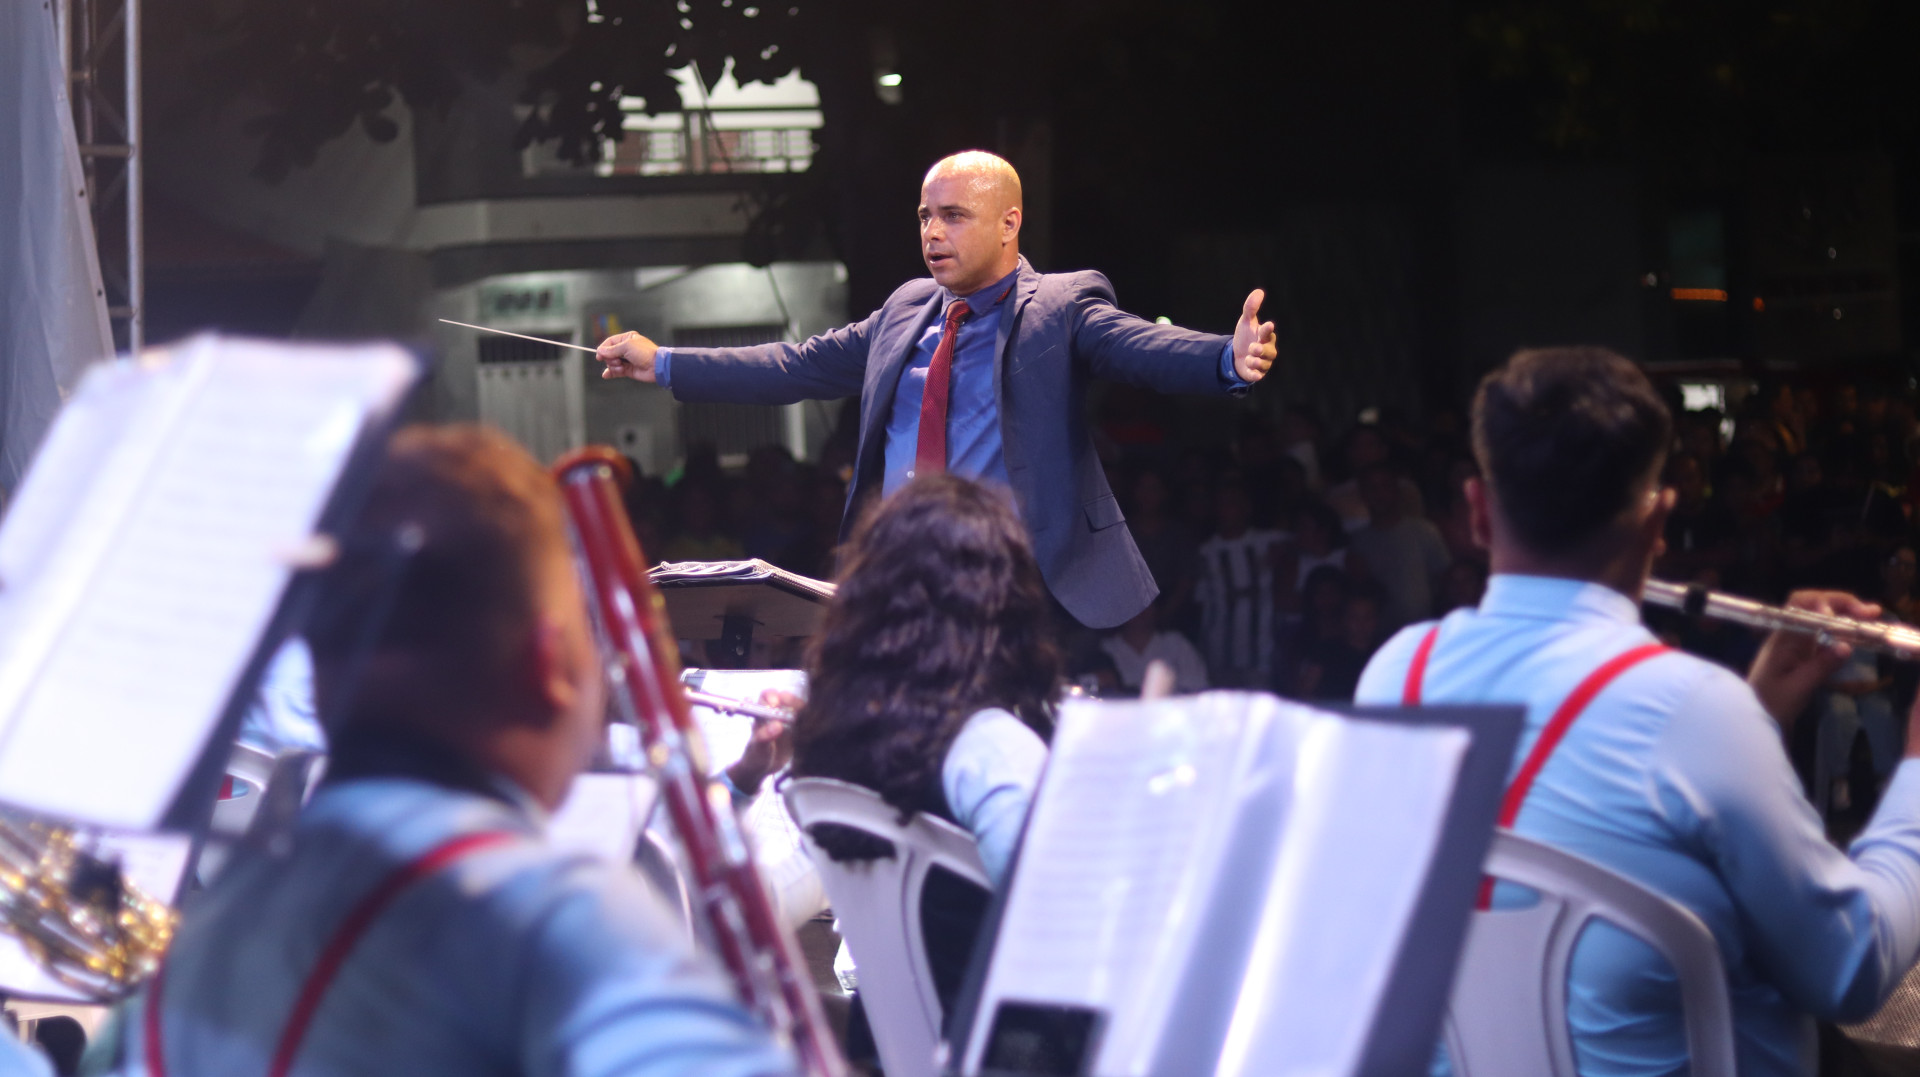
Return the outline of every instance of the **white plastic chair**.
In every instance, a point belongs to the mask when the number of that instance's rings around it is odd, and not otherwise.
[[[1695,1077],[1734,1077],[1736,1070],[1731,1008],[1724,969],[1712,934],[1690,910],[1615,873],[1556,849],[1502,830],[1496,831],[1486,868],[1487,875],[1531,888],[1539,895],[1535,905],[1475,912],[1456,977],[1446,1022],[1446,1040],[1456,1074],[1466,1077],[1578,1077],[1566,1007],[1568,971],[1581,930],[1593,919],[1604,920],[1641,939],[1663,955],[1678,975],[1691,1074]]]
[[[633,855],[633,865],[654,888],[672,913],[690,941],[696,937],[693,915],[692,892],[675,843],[651,824],[642,830]],[[659,817],[656,809],[656,825],[666,825]]]
[[[835,862],[807,838],[842,934],[854,960],[862,998],[882,1065],[889,1077],[934,1077],[939,1071],[935,1056],[942,1037],[943,1016],[924,943],[921,924],[921,894],[928,871],[937,865],[990,892],[991,886],[971,835],[955,825],[919,813],[902,825],[899,811],[870,789],[820,777],[786,781],[783,795],[803,834],[816,824],[831,823],[859,830],[893,844],[894,856],[865,861]]]

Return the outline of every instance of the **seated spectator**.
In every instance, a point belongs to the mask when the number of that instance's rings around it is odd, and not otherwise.
[[[1112,661],[1121,685],[1135,695],[1139,693],[1148,663],[1157,660],[1165,662],[1175,674],[1174,691],[1178,694],[1190,694],[1206,690],[1209,686],[1205,664],[1197,649],[1180,633],[1159,630],[1158,615],[1163,603],[1158,598],[1139,614],[1102,640],[1100,648]]]
[[[743,559],[745,552],[740,542],[725,531],[721,516],[722,504],[716,490],[724,489],[707,480],[697,481],[688,476],[674,491],[674,517],[668,521],[672,535],[661,552],[663,561],[722,561]]]
[[[1275,639],[1274,574],[1281,534],[1250,527],[1250,503],[1239,475],[1224,476],[1217,488],[1215,502],[1219,531],[1200,546],[1201,575],[1197,593],[1203,616],[1203,632],[1210,680],[1220,687],[1264,687],[1269,683]]]
[[[1165,614],[1164,623],[1173,626],[1188,624],[1196,578],[1198,539],[1184,521],[1172,515],[1171,497],[1166,478],[1158,469],[1144,468],[1137,473],[1130,484],[1126,523],[1158,587]]]
[[[1375,584],[1363,583],[1351,588],[1344,602],[1337,635],[1325,639],[1303,657],[1298,682],[1300,699],[1350,701],[1366,663],[1386,637],[1382,620],[1383,594]]]
[[[1667,481],[1676,493],[1675,506],[1667,521],[1665,535],[1666,549],[1659,564],[1664,579],[1693,580],[1702,570],[1721,567],[1727,559],[1727,546],[1734,528],[1732,515],[1723,504],[1711,499],[1704,462],[1689,454],[1675,454],[1669,463]]]
[[[1356,531],[1368,522],[1370,510],[1360,488],[1361,474],[1369,468],[1388,463],[1391,453],[1389,443],[1379,427],[1362,423],[1351,428],[1346,439],[1345,457],[1348,479],[1326,489],[1326,500],[1340,516],[1347,531]],[[1396,474],[1399,516],[1425,517],[1425,504],[1416,482]]]
[[[1317,414],[1310,407],[1296,403],[1285,408],[1280,419],[1278,438],[1282,451],[1299,463],[1308,489],[1316,492],[1323,487],[1319,446],[1321,427]]]
[[[1276,650],[1274,683],[1277,691],[1295,698],[1308,698],[1300,676],[1308,660],[1318,660],[1324,648],[1335,646],[1343,633],[1347,594],[1352,582],[1341,569],[1324,564],[1310,572],[1299,591],[1300,612],[1297,619],[1287,625]],[[1319,677],[1316,673],[1313,687],[1317,687]]]
[[[1292,579],[1283,582],[1284,589],[1297,594],[1313,571],[1323,566],[1331,566],[1353,577],[1366,576],[1367,570],[1362,558],[1354,552],[1337,513],[1323,501],[1309,500],[1302,504],[1294,516],[1293,542],[1291,547],[1293,568]],[[1297,611],[1298,603],[1288,602],[1288,608]]]
[[[1369,467],[1361,476],[1361,490],[1371,514],[1368,524],[1352,534],[1352,547],[1364,558],[1369,576],[1379,583],[1385,594],[1385,620],[1390,629],[1433,615],[1441,575],[1452,561],[1443,538],[1427,519],[1404,515],[1398,477],[1384,463]]]
[[[1909,624],[1920,623],[1920,602],[1916,602],[1915,593],[1917,561],[1914,546],[1905,544],[1895,548],[1882,566],[1881,575],[1880,606],[1892,617]]]

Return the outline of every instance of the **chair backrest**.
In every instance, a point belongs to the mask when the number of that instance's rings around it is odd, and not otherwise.
[[[1582,929],[1593,919],[1604,920],[1643,940],[1664,956],[1678,975],[1691,1074],[1695,1077],[1733,1077],[1736,1071],[1730,999],[1724,969],[1712,934],[1690,910],[1632,881],[1575,856],[1499,829],[1486,862],[1487,875],[1531,888],[1539,897],[1531,906],[1476,911],[1455,980],[1446,1023],[1447,1044],[1456,1074],[1468,1077],[1578,1077],[1566,1007],[1568,970]]]
[[[895,855],[866,861],[835,862],[807,836],[830,903],[855,964],[863,1002],[883,1068],[890,1077],[935,1077],[943,1018],[921,927],[921,894],[929,870],[937,865],[990,892],[991,885],[972,837],[961,828],[921,812],[902,824],[899,810],[865,787],[829,779],[799,778],[785,782],[784,798],[804,834],[817,824],[830,823],[858,830],[890,842]]]
[[[693,919],[692,892],[675,843],[671,841],[652,824],[640,832],[633,854],[633,865],[646,878],[676,917],[678,925],[684,930],[690,942],[696,938]],[[656,824],[661,821],[656,807]]]
[[[326,757],[307,750],[291,750],[277,755],[249,745],[235,744],[226,766],[226,780],[220,800],[215,804],[209,828],[198,850],[193,870],[203,885],[211,883],[240,844],[265,846],[287,830],[310,792]]]

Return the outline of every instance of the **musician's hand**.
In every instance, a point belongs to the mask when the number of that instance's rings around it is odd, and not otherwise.
[[[1768,636],[1752,666],[1747,680],[1764,707],[1784,728],[1790,728],[1820,686],[1851,654],[1851,647],[1843,643],[1823,647],[1808,633],[1777,631]],[[1845,592],[1799,591],[1788,598],[1787,606],[1862,620],[1878,619],[1881,609],[1877,604],[1863,602]]]
[[[655,381],[654,365],[657,344],[636,332],[628,331],[607,338],[596,349],[597,357],[606,365],[601,375],[604,380],[626,378],[650,383]]]
[[[752,736],[742,757],[727,770],[728,778],[743,795],[751,796],[756,793],[767,776],[785,767],[792,757],[791,723],[784,721],[763,721],[756,723]],[[761,694],[760,704],[795,712],[802,702],[797,695],[769,688]]]
[[[1233,334],[1234,371],[1240,379],[1249,383],[1256,383],[1264,377],[1277,357],[1274,323],[1259,321],[1259,312],[1265,297],[1263,289],[1255,289],[1248,295]]]

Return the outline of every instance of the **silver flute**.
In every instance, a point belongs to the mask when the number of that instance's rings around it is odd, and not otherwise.
[[[1844,642],[1856,648],[1886,654],[1905,660],[1920,660],[1920,630],[1898,622],[1868,621],[1788,607],[1773,606],[1699,587],[1649,580],[1641,597],[1644,603],[1678,610],[1689,615],[1702,616],[1765,630],[1781,630],[1812,635],[1825,647]]]
[[[779,721],[791,723],[794,719],[794,711],[758,704],[688,688],[684,688],[684,695],[691,704],[724,713],[733,713],[753,718],[757,722]]]

